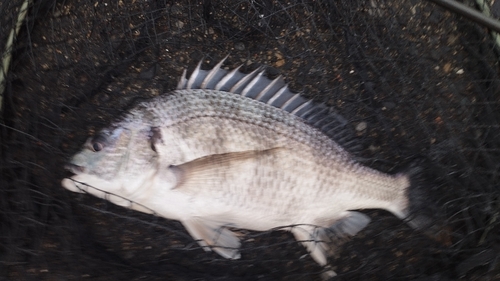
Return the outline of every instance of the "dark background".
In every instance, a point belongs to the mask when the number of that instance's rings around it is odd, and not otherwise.
[[[436,214],[443,218],[452,234],[446,244],[435,242],[383,211],[367,210],[374,221],[355,238],[343,245],[331,263],[342,280],[500,280],[500,97],[499,52],[488,30],[438,6],[423,0],[291,1],[180,1],[128,0],[110,1],[70,0],[38,0],[31,4],[24,24],[12,47],[13,60],[6,79],[0,126],[0,280],[302,280],[319,279],[321,269],[290,234],[278,231],[261,233],[245,231],[241,260],[230,261],[200,249],[179,223],[126,210],[91,196],[71,193],[60,186],[64,162],[77,151],[87,137],[107,124],[138,98],[152,97],[173,90],[185,66],[192,69],[202,58],[207,69],[228,54],[227,67],[245,64],[244,71],[252,70],[259,65],[268,65],[269,76],[284,74],[291,88],[335,108],[348,119],[362,148],[352,150],[355,156],[363,158],[365,164],[386,172],[397,172],[418,157],[427,159],[424,169],[432,183],[425,191],[425,201],[437,206]],[[0,3],[0,49],[4,54],[6,38],[15,24],[22,1],[14,0]]]

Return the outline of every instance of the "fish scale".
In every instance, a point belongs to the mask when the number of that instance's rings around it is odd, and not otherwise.
[[[179,82],[177,90],[138,104],[118,120],[87,141],[82,150],[72,157],[66,168],[76,174],[62,181],[63,187],[76,192],[86,192],[128,208],[180,221],[205,250],[213,250],[225,258],[240,258],[240,240],[227,226],[262,231],[285,226],[306,247],[315,261],[326,267],[328,277],[336,275],[327,263],[327,258],[335,249],[331,243],[354,235],[369,223],[370,217],[352,210],[370,208],[386,209],[418,229],[422,220],[415,221],[408,217],[410,208],[408,195],[413,175],[409,173],[389,175],[361,165],[340,145],[348,143],[346,121],[333,110],[289,91],[281,76],[271,81],[258,70],[245,75],[237,69],[230,71],[222,69],[222,61],[210,70],[201,70],[201,62],[187,80],[185,71]]]
[[[344,159],[348,158],[345,151],[329,138],[322,134],[318,130],[303,123],[298,117],[291,115],[286,112],[278,111],[272,106],[249,99],[241,101],[241,97],[230,93],[207,90],[192,90],[190,91],[176,91],[164,99],[154,100],[143,105],[140,109],[154,112],[157,117],[150,125],[158,127],[164,131],[162,135],[167,137],[173,142],[172,138],[177,137],[185,142],[189,139],[194,139],[192,146],[192,151],[202,151],[185,157],[180,161],[188,161],[208,155],[234,151],[261,150],[288,144],[290,147],[289,139],[303,140],[308,146],[315,147],[321,153],[337,153]],[[233,134],[227,130],[230,126],[226,120],[234,120],[242,130],[237,134]],[[233,145],[225,148],[210,145],[217,140],[222,140]],[[206,135],[203,139],[191,137],[190,132]],[[216,123],[202,119],[211,117],[220,118],[220,122]],[[170,131],[172,127],[177,127],[181,135],[177,136]],[[222,128],[220,135],[213,134],[213,129],[218,127]],[[259,134],[250,134],[256,130],[255,126],[259,127]],[[174,105],[166,107],[161,106],[165,104]],[[211,140],[208,145],[201,142],[205,142]],[[221,100],[227,100],[223,103],[217,101]],[[251,139],[252,143],[244,142]],[[165,155],[172,152],[165,151]],[[200,108],[206,109],[201,112]]]

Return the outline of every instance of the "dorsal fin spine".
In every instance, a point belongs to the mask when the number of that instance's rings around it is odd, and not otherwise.
[[[233,76],[234,78],[235,73],[239,71],[239,69],[243,66],[241,65],[232,70],[228,73],[218,82],[214,88],[214,90],[220,90]]]
[[[180,79],[179,80],[177,87],[177,90],[185,89],[187,81],[186,77],[187,73],[187,69],[184,69],[183,73]]]
[[[201,66],[203,60],[200,60],[200,61],[195,69],[192,74],[191,74],[189,79],[187,83],[186,89],[191,89],[191,88],[196,80],[196,79],[200,72]]]
[[[251,79],[255,76],[255,74],[261,70],[261,67],[259,67],[247,75],[246,75],[231,88],[230,91],[235,93],[239,88],[243,86]]]
[[[320,106],[314,107],[316,106],[312,106],[312,107],[308,109],[304,112],[299,115],[296,115],[302,118],[304,118],[307,114],[311,112],[312,110],[317,109],[321,110],[321,107]]]
[[[251,90],[258,82],[264,73],[264,71],[261,71],[251,80],[243,90],[241,94],[243,96],[247,96],[247,95]]]
[[[279,75],[279,76],[270,82],[255,98],[257,100],[261,100],[262,97],[278,82],[282,77],[282,75]]]
[[[296,113],[297,113],[304,108],[312,103],[312,100],[308,100],[308,101],[299,106],[289,113],[296,115]]]
[[[319,127],[316,125],[321,124],[319,123],[327,117],[324,115],[325,111],[329,112],[329,108],[323,105],[319,107],[313,112],[311,112],[312,110],[307,111],[312,113],[308,115],[305,114],[301,116],[307,116],[306,118],[309,122],[311,124],[316,127]]]
[[[205,89],[208,83],[212,80],[216,73],[220,70],[222,65],[227,58],[227,56],[223,59],[217,64],[214,67],[207,75],[202,83],[200,87],[201,89]]]
[[[298,94],[294,94],[290,99],[283,104],[280,108],[283,109],[285,108],[295,100],[301,96]]]
[[[267,104],[270,104],[271,105],[275,100],[279,98],[281,94],[285,92],[287,89],[287,85],[284,86],[277,91],[273,96],[273,97],[268,100]]]

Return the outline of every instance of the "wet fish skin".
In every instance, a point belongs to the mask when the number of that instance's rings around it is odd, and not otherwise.
[[[226,258],[239,258],[240,241],[226,226],[262,231],[289,225],[302,225],[288,228],[308,249],[314,259],[321,265],[326,265],[331,250],[326,243],[305,242],[310,240],[325,241],[330,231],[342,236],[353,236],[371,221],[367,216],[350,210],[369,208],[386,209],[401,219],[408,217],[410,177],[404,174],[388,175],[360,165],[340,146],[323,132],[307,123],[307,112],[318,108],[305,99],[288,91],[280,79],[272,81],[255,73],[248,75],[222,70],[220,64],[210,71],[203,71],[198,67],[188,80],[183,76],[180,81],[178,90],[140,104],[96,137],[89,139],[82,150],[71,159],[69,168],[76,174],[62,182],[63,187],[76,192],[84,191],[122,206],[149,213],[153,212],[166,218],[181,221],[191,235],[207,250],[212,249]]]

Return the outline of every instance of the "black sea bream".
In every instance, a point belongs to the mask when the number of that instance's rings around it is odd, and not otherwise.
[[[62,181],[63,187],[76,192],[86,192],[125,207],[180,221],[205,250],[213,250],[225,258],[234,259],[240,258],[240,240],[228,227],[262,231],[287,226],[297,240],[302,241],[315,261],[324,266],[331,251],[331,234],[342,237],[355,235],[369,223],[369,216],[351,210],[372,208],[388,210],[401,219],[407,219],[409,212],[408,190],[410,186],[410,176],[406,174],[389,175],[356,163],[348,152],[326,134],[329,122],[320,122],[317,113],[325,108],[289,91],[281,77],[271,81],[259,69],[249,74],[243,74],[237,69],[230,71],[222,69],[221,62],[210,71],[201,70],[200,63],[187,81],[185,71],[176,90],[139,104],[117,121],[87,141],[82,150],[73,157],[66,167],[76,175]],[[420,227],[416,220],[408,220],[413,227]],[[334,120],[332,124],[337,128],[339,122]],[[309,124],[321,124],[321,129]],[[329,269],[329,276],[336,274]]]

